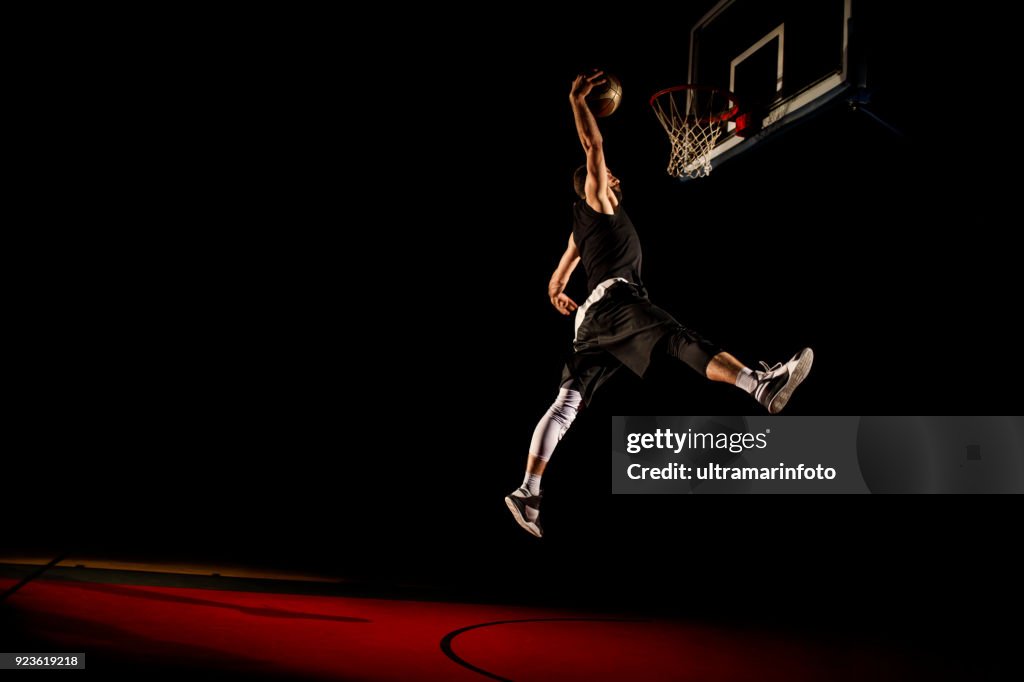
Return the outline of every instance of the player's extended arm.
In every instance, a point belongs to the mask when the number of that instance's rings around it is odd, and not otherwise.
[[[580,256],[572,234],[570,234],[568,245],[560,260],[558,265],[552,276],[548,286],[549,299],[557,311],[564,315],[568,315],[578,307],[576,303],[563,292],[572,273],[580,261]]]
[[[606,83],[602,71],[596,71],[588,76],[580,75],[574,80],[570,94],[570,102],[573,110],[577,131],[582,145],[587,156],[587,177],[585,189],[587,203],[593,210],[610,215],[614,213],[614,207],[609,197],[608,176],[603,147],[603,139],[595,118],[586,103],[586,98],[595,85]]]

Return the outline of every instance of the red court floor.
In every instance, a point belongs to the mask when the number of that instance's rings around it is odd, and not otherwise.
[[[12,612],[21,634],[69,651],[84,651],[91,660],[116,668],[117,664],[262,674],[293,679],[409,681],[422,680],[480,681],[488,679],[581,681],[628,680],[760,681],[781,680],[902,680],[924,676],[942,678],[932,666],[913,659],[909,652],[883,643],[723,628],[663,619],[628,619],[616,615],[508,606],[80,582],[43,577],[27,585],[1,606]],[[15,581],[0,578],[0,591]]]

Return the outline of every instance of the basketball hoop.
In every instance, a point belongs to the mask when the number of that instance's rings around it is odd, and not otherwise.
[[[667,171],[672,177],[693,179],[707,176],[711,171],[711,154],[728,121],[740,111],[735,95],[724,89],[708,86],[687,84],[661,90],[651,97],[650,104],[669,137],[671,145],[671,153]]]

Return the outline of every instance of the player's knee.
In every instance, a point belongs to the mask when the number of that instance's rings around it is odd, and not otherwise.
[[[665,347],[668,353],[692,368],[703,376],[706,375],[707,366],[713,356],[720,352],[719,348],[696,333],[680,325],[674,332],[666,336]]]
[[[578,391],[566,388],[562,388],[551,407],[551,414],[553,419],[563,426],[563,430],[568,428],[576,417],[582,403],[582,396]]]

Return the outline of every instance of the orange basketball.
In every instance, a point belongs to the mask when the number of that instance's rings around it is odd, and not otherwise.
[[[613,74],[607,73],[602,76],[607,82],[594,87],[586,99],[588,106],[596,117],[605,117],[614,113],[620,104],[622,93],[621,81]]]

